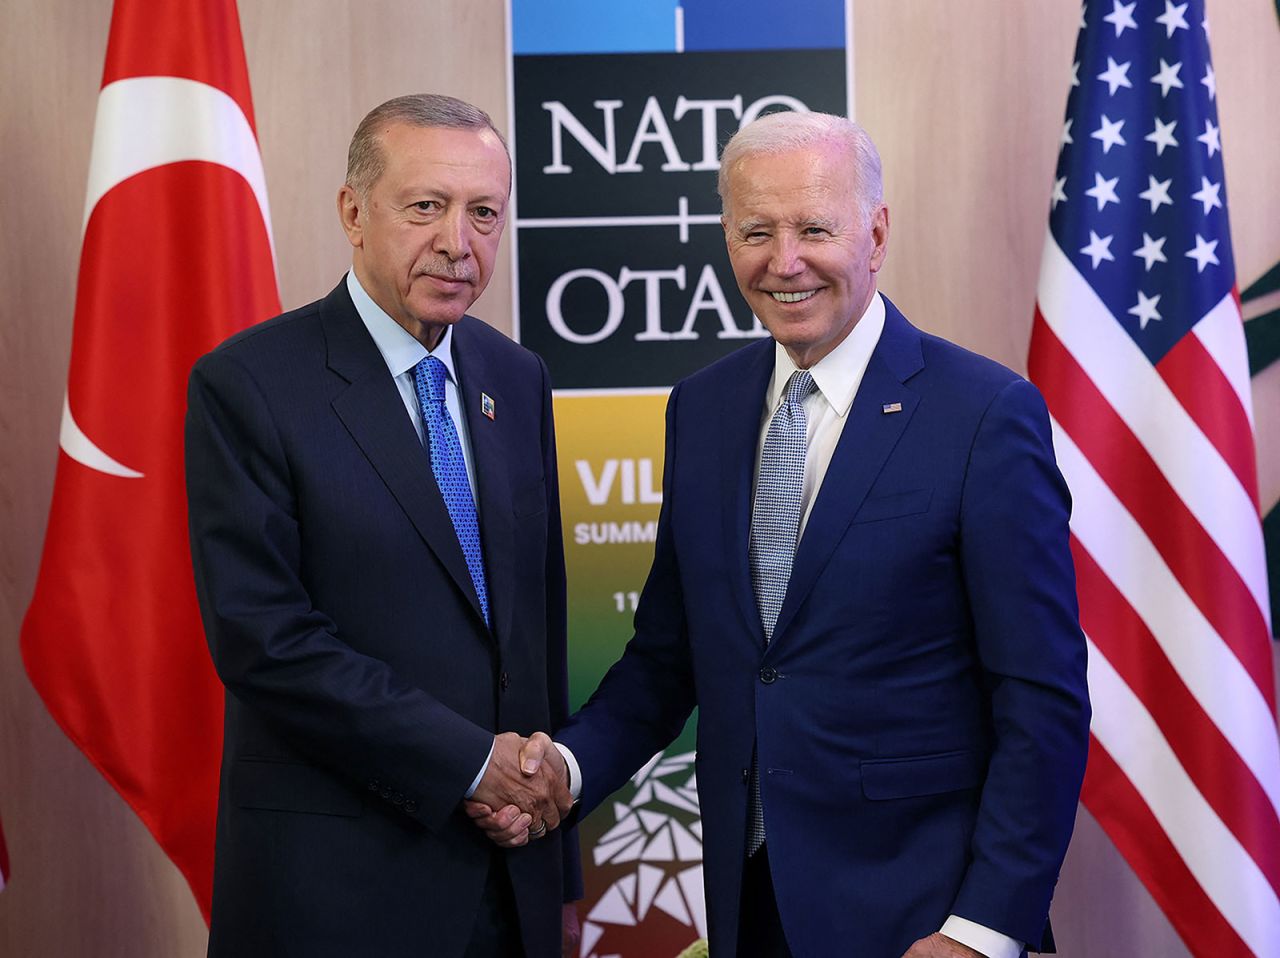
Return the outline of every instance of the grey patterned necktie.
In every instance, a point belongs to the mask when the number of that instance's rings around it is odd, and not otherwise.
[[[752,580],[766,641],[771,640],[787,589],[798,539],[807,446],[807,420],[802,401],[817,388],[810,372],[797,369],[788,382],[784,399],[771,420],[763,446],[750,527],[749,558]],[[754,855],[765,841],[763,809],[760,793],[758,758],[753,755],[749,786],[747,854]]]

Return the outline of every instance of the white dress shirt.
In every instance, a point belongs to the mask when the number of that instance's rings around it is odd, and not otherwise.
[[[362,286],[352,268],[347,275],[347,288],[358,313],[389,370],[420,441],[425,445],[427,439],[417,393],[415,376],[417,364],[429,355],[440,360],[446,369],[445,402],[458,434],[473,500],[479,517],[479,504],[476,500],[476,479],[467,426],[451,350],[452,326],[446,326],[444,334],[434,350],[429,350],[374,302]],[[490,753],[464,796],[470,798],[480,783],[492,757],[492,744]]]

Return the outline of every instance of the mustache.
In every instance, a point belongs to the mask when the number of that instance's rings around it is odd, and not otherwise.
[[[445,259],[440,259],[423,265],[416,270],[417,275],[434,277],[453,281],[468,282],[475,282],[477,278],[477,272],[473,265],[465,262],[455,263]]]

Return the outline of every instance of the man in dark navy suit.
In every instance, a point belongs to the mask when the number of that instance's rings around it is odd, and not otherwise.
[[[1087,752],[1089,707],[1068,534],[1069,496],[1054,460],[1049,420],[1038,390],[1009,370],[914,328],[875,286],[890,235],[878,154],[863,129],[842,117],[792,113],[767,116],[741,129],[723,151],[720,188],[729,257],[742,293],[773,338],[739,351],[675,386],[668,404],[663,506],[652,569],[637,610],[635,636],[588,703],[556,734],[585,814],[677,735],[695,704],[709,940],[715,956],[1007,957],[1052,947],[1047,924],[1050,898],[1071,832]],[[520,825],[507,807],[480,822],[500,842],[520,836]]]
[[[561,954],[562,903],[580,897],[580,877],[573,831],[555,828],[571,803],[561,775],[522,775],[517,765],[522,735],[557,726],[567,715],[564,570],[550,386],[540,359],[465,312],[490,279],[508,205],[512,169],[504,142],[485,113],[453,98],[423,95],[397,98],[370,112],[354,135],[337,211],[353,250],[353,268],[327,297],[238,334],[198,362],[191,376],[187,438],[190,538],[199,597],[213,660],[228,690],[209,954],[235,956],[552,956]],[[526,808],[517,823],[532,840],[497,850],[471,825],[461,804],[467,798]]]

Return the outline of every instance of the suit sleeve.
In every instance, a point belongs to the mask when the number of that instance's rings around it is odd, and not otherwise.
[[[994,398],[976,432],[964,483],[961,510],[961,561],[973,619],[975,640],[991,710],[994,745],[972,840],[972,861],[954,905],[953,913],[1023,940],[1034,950],[1044,937],[1050,899],[1072,830],[1088,747],[1089,706],[1087,692],[1085,643],[1079,627],[1073,566],[1068,544],[1069,494],[1054,460],[1048,417],[1040,394],[1030,383],[1020,380],[1010,383]]]
[[[545,578],[546,584],[546,639],[547,685],[553,733],[566,723],[569,713],[567,630],[567,592],[556,444],[550,377],[545,363],[538,359],[542,382],[542,443],[548,523]],[[562,830],[564,902],[572,902],[584,897],[578,837],[576,825],[567,825]]]
[[[673,534],[673,526],[679,390],[676,386],[667,405],[662,507],[657,528],[654,560],[639,601],[634,621],[635,633],[618,662],[610,668],[591,697],[557,738],[572,750],[583,774],[580,814],[585,815],[617,789],[660,750],[669,745],[681,731],[695,704],[693,670],[685,620],[684,601]]]
[[[439,829],[456,807],[488,755],[493,735],[399,678],[386,662],[360,653],[345,642],[332,621],[312,604],[302,578],[303,554],[289,465],[267,403],[251,374],[233,357],[221,350],[203,358],[191,373],[186,431],[186,463],[190,535],[197,592],[215,667],[229,692],[311,757],[361,787],[398,794],[402,810],[428,827]]]

